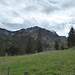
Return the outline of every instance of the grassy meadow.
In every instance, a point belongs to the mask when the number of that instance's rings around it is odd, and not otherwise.
[[[8,71],[8,67],[10,66],[10,75],[24,75],[24,72],[28,72],[28,75],[75,75],[75,50],[70,49],[68,50],[53,51],[48,51],[34,54],[21,56],[15,56],[11,57],[13,56],[7,57],[0,57],[1,72],[1,75],[7,75]]]

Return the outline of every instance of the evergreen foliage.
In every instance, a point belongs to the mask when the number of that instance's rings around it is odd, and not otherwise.
[[[43,50],[42,38],[41,30],[39,29],[38,35],[37,38],[37,52],[42,52]]]
[[[68,46],[70,47],[74,47],[75,45],[75,31],[73,27],[71,27],[68,38]]]
[[[15,56],[13,55],[18,55],[19,51],[19,48],[14,45],[11,45],[11,48],[10,46],[7,50],[6,48],[6,52],[8,55]]]
[[[62,38],[59,38],[59,39],[55,41],[55,49],[58,50],[60,49],[61,50],[67,49],[68,48],[67,43],[67,41]]]
[[[1,39],[0,40],[0,56],[5,56],[5,48],[3,43]]]
[[[55,49],[58,50],[59,50],[59,43],[56,39],[55,44]]]
[[[32,53],[34,53],[34,49],[32,39],[31,35],[30,34],[27,42],[27,44],[25,52],[29,54]]]

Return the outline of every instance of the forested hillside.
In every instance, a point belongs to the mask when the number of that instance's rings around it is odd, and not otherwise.
[[[5,29],[0,29],[0,42],[1,40],[3,47],[4,45],[4,50],[6,54],[11,55],[12,55],[10,52],[13,46],[14,48],[15,46],[14,50],[16,48],[17,49],[14,55],[17,55],[15,54],[20,55],[26,54],[26,49],[28,40],[30,35],[31,35],[31,39],[34,47],[34,53],[37,52],[37,40],[39,29],[41,32],[41,39],[43,50],[44,51],[51,50],[55,50],[55,42],[57,39],[60,45],[58,49],[66,49],[67,48],[67,44],[66,39],[68,38],[64,37],[66,38],[60,36],[54,31],[50,30],[50,31],[36,26],[35,27],[27,28],[28,29],[23,29],[16,31],[9,31]],[[61,48],[61,47],[63,43],[63,48]]]

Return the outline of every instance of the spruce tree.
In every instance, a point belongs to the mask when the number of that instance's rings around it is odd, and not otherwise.
[[[58,50],[59,50],[59,43],[56,39],[55,44],[55,49]]]
[[[39,29],[38,35],[37,38],[37,52],[42,52],[43,50],[42,38],[41,30]]]
[[[0,37],[0,56],[5,56],[5,48],[2,40],[1,39]]]
[[[73,27],[71,27],[68,38],[68,46],[70,47],[74,47],[75,45],[75,31]]]
[[[7,49],[6,48],[6,52],[8,55],[15,56],[13,55],[18,55],[19,51],[19,48],[17,47],[13,44]]]
[[[34,53],[34,49],[32,39],[31,35],[30,34],[27,42],[27,44],[25,52],[29,54],[32,53]]]

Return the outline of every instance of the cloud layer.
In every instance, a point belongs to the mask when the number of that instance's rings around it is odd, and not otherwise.
[[[49,30],[55,30],[59,35],[63,35],[67,36],[70,28],[71,28],[72,25],[75,29],[75,9],[74,11],[75,7],[75,0],[67,0],[69,1],[65,0],[0,0],[0,25],[1,28],[5,28],[9,30],[17,30],[22,28],[26,28],[35,26],[39,26],[45,28]]]

